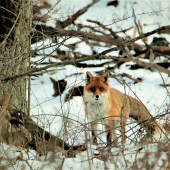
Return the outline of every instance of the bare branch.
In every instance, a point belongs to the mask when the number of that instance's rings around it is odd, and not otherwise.
[[[94,1],[85,7],[81,9],[77,12],[71,16],[70,17],[69,16],[67,20],[63,21],[64,22],[59,21],[55,24],[59,25],[61,28],[64,28],[68,26],[72,23],[74,22],[72,21],[75,21],[78,17],[84,13],[93,5],[99,1],[99,0],[95,1]]]
[[[123,43],[122,45],[118,45],[117,47],[111,48],[100,53],[95,55],[82,57],[77,59],[75,58],[72,60],[67,60],[63,62],[59,62],[52,64],[49,65],[41,68],[35,68],[23,74],[11,76],[11,77],[4,78],[0,79],[2,81],[14,80],[15,79],[19,77],[27,76],[32,74],[33,73],[44,70],[48,69],[48,68],[61,66],[68,65],[85,61],[99,58],[100,56],[105,55],[110,52],[119,50],[127,46],[128,46],[136,41],[140,39],[151,35],[155,33],[159,33],[162,30],[166,30],[170,28],[170,26],[164,26],[149,32],[148,32],[142,35],[128,41]],[[157,65],[157,64],[152,65],[149,63],[144,62],[139,59],[137,59],[133,57],[126,59],[128,58],[120,58],[116,57],[116,59],[117,59],[124,62],[131,61],[135,62],[139,65],[146,68],[151,68],[155,70],[160,70],[158,71],[163,72],[169,75],[170,75],[170,70],[168,70],[162,67]],[[63,33],[62,31],[61,33]]]
[[[37,37],[35,37],[32,39],[32,43],[42,40],[43,37],[44,39],[44,34],[48,36],[48,37],[59,36],[80,37],[87,38],[87,39],[97,41],[108,43],[112,45],[118,46],[121,45],[121,41],[112,37],[108,36],[98,35],[94,34],[81,31],[71,30],[67,30],[55,28],[43,25],[36,25],[35,28],[40,32],[36,32],[35,35],[37,34]],[[147,48],[143,45],[141,45],[133,42],[156,33],[160,33],[162,30],[166,30],[170,29],[170,26],[164,26],[149,32],[148,32],[137,37],[128,41],[124,44],[124,48],[126,46],[128,46],[133,43],[134,43],[133,45],[136,50],[140,50],[140,51],[145,48]],[[164,47],[152,46],[152,48],[155,52],[162,53],[165,55],[168,54],[166,55],[170,54],[170,47]],[[43,32],[43,34],[40,33]],[[125,45],[126,44],[128,45]]]
[[[130,74],[124,73],[116,75],[117,78],[119,76],[126,77],[132,80],[136,83],[138,83],[142,81],[143,80],[133,78]],[[111,77],[112,77],[112,76],[111,75]]]
[[[170,70],[164,68],[160,66],[155,63],[154,64],[154,65],[147,62],[145,62],[141,60],[138,58],[137,59],[133,57],[129,58],[122,58],[118,57],[120,58],[116,57],[113,57],[113,58],[123,62],[127,62],[132,61],[141,66],[147,69],[151,68],[153,70],[159,70],[159,71],[167,74],[170,75]]]

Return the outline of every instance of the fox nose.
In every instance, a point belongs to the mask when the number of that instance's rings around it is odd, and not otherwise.
[[[99,95],[96,95],[96,100],[100,99],[99,98]]]

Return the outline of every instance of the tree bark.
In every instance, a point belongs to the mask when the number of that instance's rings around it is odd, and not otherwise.
[[[27,71],[27,59],[29,55],[30,44],[30,38],[29,34],[31,30],[32,24],[32,0],[21,0],[9,1],[5,0],[0,2],[0,8],[1,6],[0,15],[0,28],[1,26],[0,33],[0,75],[3,79],[3,77],[10,77],[14,75],[23,73]],[[0,95],[4,95],[8,92],[11,96],[9,103],[9,107],[13,108],[17,108],[26,113],[27,112],[26,95],[26,76],[21,78],[15,79],[11,81],[10,80],[6,82],[1,82],[1,87]]]
[[[5,0],[0,2],[0,61],[0,77],[9,77],[26,72],[27,70],[27,59],[29,55],[30,43],[30,37],[29,35],[31,30],[32,24],[32,0]],[[1,135],[0,141],[5,142],[9,145],[15,143],[13,144],[17,145],[16,139],[17,140],[23,141],[18,135],[17,130],[9,123],[8,118],[10,118],[9,110],[18,110],[22,112],[27,113],[26,90],[26,77],[21,77],[17,79],[10,79],[7,81],[0,81],[0,117],[1,121],[0,130],[0,137]]]

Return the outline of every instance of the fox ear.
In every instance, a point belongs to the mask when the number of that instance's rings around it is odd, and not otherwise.
[[[86,84],[90,83],[92,80],[93,76],[90,72],[86,72],[86,76],[85,80]]]
[[[103,76],[101,76],[104,83],[109,84],[109,74],[110,73],[106,72],[101,75]]]

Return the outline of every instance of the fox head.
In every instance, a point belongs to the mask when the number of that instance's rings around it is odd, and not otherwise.
[[[109,86],[109,73],[107,72],[104,73],[100,76],[94,76],[89,72],[86,73],[86,80],[85,78],[86,85],[84,89],[86,93],[87,91],[90,98],[91,97],[95,100],[99,100],[103,98],[104,96],[108,96],[108,90],[110,89]]]

